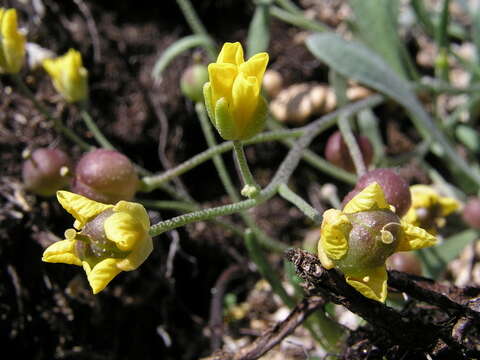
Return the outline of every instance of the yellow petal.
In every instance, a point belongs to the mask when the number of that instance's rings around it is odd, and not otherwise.
[[[77,220],[76,224],[78,229],[82,228],[85,224],[87,222],[102,212],[108,209],[113,208],[113,205],[109,205],[97,202],[80,195],[66,191],[57,191],[57,198],[60,203],[64,209],[68,212]]]
[[[363,211],[378,210],[384,209],[389,210],[390,206],[386,200],[383,190],[379,184],[375,182],[373,182],[352,198],[344,207],[343,212],[347,214],[359,212]]]
[[[366,297],[377,301],[384,302],[386,298],[387,294],[387,274],[385,266],[382,266],[377,268],[364,270],[362,274],[356,274],[355,276],[351,276],[346,274],[346,282],[353,287],[359,292]]]
[[[118,275],[121,271],[117,266],[118,259],[106,258],[108,259],[103,260],[97,264],[88,272],[86,270],[88,280],[94,294],[96,294],[104,289],[114,277]]]
[[[142,223],[134,218],[129,214],[124,212],[117,212],[107,218],[104,223],[105,234],[108,240],[113,241],[120,250],[125,251],[129,251],[143,238],[148,234]]]
[[[133,202],[124,201],[122,200],[117,203],[113,208],[114,212],[124,212],[129,214],[135,219],[140,222],[146,231],[148,231],[150,227],[150,220],[147,212],[141,204]]]
[[[441,208],[441,216],[446,216],[458,210],[460,206],[460,203],[456,200],[452,198],[446,197],[439,197],[438,202]]]
[[[80,259],[76,256],[75,251],[75,240],[63,240],[54,243],[47,248],[44,252],[42,257],[42,261],[52,263],[62,263],[76,265],[80,266],[82,263]]]
[[[244,61],[243,48],[239,42],[232,43],[226,42],[223,46],[219,55],[216,62],[219,63],[228,63],[236,65],[241,65]]]
[[[402,230],[403,234],[400,238],[399,244],[396,250],[397,252],[401,251],[405,251],[416,250],[435,245],[437,240],[434,236],[430,234],[425,230],[419,227],[414,226],[402,220],[401,225]]]
[[[252,120],[252,116],[256,109],[258,104],[260,89],[260,84],[255,76],[245,77],[244,73],[239,73],[234,82],[232,90],[233,110],[233,117],[238,129],[238,133],[241,137],[245,130],[250,124]]]
[[[117,264],[118,268],[124,271],[129,271],[134,270],[140,266],[148,257],[153,249],[153,244],[151,236],[147,236],[137,243],[136,247],[132,249],[131,253],[127,257],[123,259],[117,259],[119,260]]]
[[[323,213],[323,219],[321,227],[321,232],[319,246],[321,246],[323,252],[328,258],[336,260],[341,259],[346,253],[348,249],[348,237],[352,226],[346,216],[341,211],[334,209],[329,209]]]
[[[214,106],[219,99],[223,97],[229,102],[231,102],[232,96],[232,87],[235,79],[237,75],[237,66],[230,64],[219,64],[213,63],[208,65],[208,68],[212,98],[212,105]]]
[[[252,76],[256,77],[259,83],[262,83],[264,73],[266,69],[269,59],[269,55],[264,52],[256,54],[252,57],[246,62],[239,66],[240,72],[244,73],[246,77]]]

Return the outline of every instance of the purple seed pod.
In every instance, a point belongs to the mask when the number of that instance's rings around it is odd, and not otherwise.
[[[47,197],[55,195],[56,191],[63,189],[69,184],[71,177],[71,161],[68,155],[60,149],[52,148],[38,148],[31,154],[29,158],[24,161],[22,168],[22,178],[26,189],[36,194]]]
[[[396,214],[400,217],[406,214],[411,205],[411,195],[408,183],[392,169],[384,168],[380,168],[368,172],[361,177],[359,179],[354,189],[346,195],[342,202],[342,207],[364,188],[373,182],[377,182],[382,188],[388,203],[394,206]]]
[[[464,207],[462,213],[462,217],[463,221],[471,227],[476,229],[480,229],[480,198],[476,197],[471,197],[468,201]]]
[[[327,160],[333,164],[349,172],[355,172],[355,166],[347,146],[343,139],[342,135],[340,131],[335,131],[329,138],[326,145],[324,155]],[[362,154],[363,160],[367,168],[371,164],[373,157],[373,147],[369,139],[362,135],[355,135],[355,138]]]
[[[409,252],[397,252],[388,258],[386,264],[388,270],[394,270],[403,272],[419,276],[422,276],[422,266],[418,258],[413,253]]]
[[[125,156],[117,151],[104,149],[98,149],[87,153],[81,158],[76,167],[75,176],[73,184],[73,192],[77,193],[91,199],[99,202],[112,204],[122,200],[130,201],[133,198],[137,190],[139,181],[138,176],[134,167],[130,160]]]

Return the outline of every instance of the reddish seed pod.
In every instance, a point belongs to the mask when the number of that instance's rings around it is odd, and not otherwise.
[[[117,151],[104,149],[98,149],[85,154],[77,164],[73,186],[73,191],[77,193],[99,202],[112,204],[122,200],[130,201],[133,198],[137,190],[139,181],[138,176],[134,167],[130,160],[125,156]]]
[[[384,168],[380,168],[368,172],[361,177],[359,179],[354,189],[346,195],[342,202],[342,207],[358,193],[373,182],[377,182],[382,188],[388,203],[394,206],[396,214],[400,217],[406,214],[411,205],[411,195],[408,183],[392,169]]]
[[[351,172],[355,171],[354,163],[347,146],[343,139],[342,135],[340,131],[335,131],[329,138],[326,145],[324,155],[327,160],[333,164],[347,171]],[[367,167],[370,165],[373,159],[373,147],[369,139],[362,135],[355,135],[356,140],[362,154],[363,160]]]
[[[422,274],[422,267],[420,262],[418,258],[413,253],[409,252],[397,252],[388,258],[386,262],[387,268],[389,270],[394,270],[403,272],[419,276],[423,275]]]
[[[462,217],[463,221],[471,227],[476,229],[480,229],[480,198],[476,197],[471,197],[468,201],[464,207],[462,213]]]
[[[71,178],[71,161],[68,155],[60,149],[52,148],[38,148],[31,154],[29,158],[24,161],[22,168],[22,177],[25,188],[34,193],[46,197],[55,195],[56,191],[60,190],[67,186]]]

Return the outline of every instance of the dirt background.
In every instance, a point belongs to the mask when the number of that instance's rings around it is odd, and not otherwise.
[[[210,224],[198,223],[157,237],[153,254],[138,271],[120,274],[100,295],[92,296],[82,269],[67,265],[42,263],[41,256],[44,248],[61,237],[65,229],[72,225],[72,219],[55,200],[37,197],[23,191],[21,183],[22,151],[45,146],[58,146],[77,160],[82,151],[57,134],[50,123],[23,97],[16,92],[8,78],[2,76],[0,86],[0,240],[0,344],[15,357],[38,359],[194,359],[211,354],[211,330],[209,326],[212,287],[222,273],[234,263],[244,270],[239,278],[229,283],[228,290],[239,302],[245,300],[259,278],[249,265],[242,239]],[[28,30],[28,40],[60,54],[73,47],[81,52],[89,75],[91,107],[95,121],[112,143],[135,162],[156,173],[185,160],[206,148],[192,103],[181,96],[178,84],[182,70],[193,61],[191,51],[179,57],[166,69],[161,84],[154,84],[150,75],[156,60],[165,48],[179,38],[191,33],[174,1],[170,0],[154,3],[145,0],[95,1],[88,0],[62,1],[43,0],[37,2],[3,1],[2,6],[18,8],[21,26]],[[299,30],[272,20],[271,67],[281,72],[287,85],[301,81],[325,81],[328,73],[297,40]],[[226,41],[244,41],[254,8],[250,1],[194,1],[196,8],[212,36],[219,43]],[[280,199],[275,199],[252,212],[257,222],[268,234],[288,244],[299,245],[310,226],[299,213]],[[41,69],[22,73],[23,77],[38,99],[82,137],[94,144],[92,136],[85,128],[76,109],[66,105],[55,92],[45,73]],[[185,187],[198,202],[214,205],[228,202],[212,164],[207,163],[181,177]],[[248,148],[248,156],[261,185],[265,185],[287,151],[281,144],[270,143]],[[393,121],[394,107],[382,106],[378,110],[386,120],[382,128],[391,155],[411,148],[413,139],[404,134],[398,117]],[[318,184],[333,180],[301,164],[292,181],[292,187],[308,200],[318,204]],[[227,329],[232,338],[243,336],[249,340],[260,333],[249,328],[246,319],[233,324]],[[404,169],[407,178],[421,181],[426,175],[413,165]],[[147,195],[139,194],[139,198],[169,200],[165,193],[157,191]],[[312,149],[322,154],[327,132],[317,139]],[[149,211],[153,222],[177,213]],[[282,271],[282,257],[273,255],[270,260]],[[230,154],[224,156],[231,173],[236,172]],[[275,303],[260,303],[267,313],[275,310]],[[299,349],[291,358],[305,359],[305,350]],[[339,183],[341,195],[349,188]]]

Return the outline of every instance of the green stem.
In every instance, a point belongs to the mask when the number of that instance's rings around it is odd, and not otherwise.
[[[449,19],[449,8],[450,0],[444,0],[443,3],[440,19],[436,31],[436,40],[438,48],[439,53],[437,59],[439,60],[435,62],[435,73],[438,77],[448,83],[448,59],[447,59],[449,51],[448,31]]]
[[[278,192],[280,196],[294,205],[300,210],[315,223],[318,224],[321,222],[322,217],[320,213],[314,208],[310,205],[301,197],[295,193],[284,183],[279,185]]]
[[[94,147],[84,141],[78,136],[70,129],[66,127],[60,119],[52,116],[45,106],[39,102],[31,91],[26,85],[18,74],[11,74],[11,78],[18,87],[21,92],[31,101],[39,112],[45,117],[49,120],[52,121],[57,132],[61,133],[84,150],[88,151],[93,149]]]
[[[346,183],[352,185],[356,183],[356,177],[355,175],[340,168],[330,163],[319,156],[310,150],[306,149],[303,154],[302,159],[318,170]],[[269,119],[267,126],[271,129],[284,129],[284,127],[273,119]],[[284,139],[280,141],[285,145],[290,148],[293,146],[294,142],[289,139]],[[333,126],[336,123],[333,121],[329,127]]]
[[[291,13],[296,14],[302,14],[302,10],[295,4],[290,0],[275,0],[276,3],[285,10]]]
[[[343,138],[347,146],[355,166],[356,172],[359,177],[366,173],[366,168],[360,148],[356,140],[350,125],[349,118],[344,115],[340,115],[338,122],[338,125]]]
[[[258,193],[260,188],[256,183],[251,172],[247,162],[243,147],[243,144],[239,141],[233,141],[233,146],[235,155],[240,173],[244,184],[244,188],[242,189],[241,194],[249,198],[254,198]]]
[[[204,26],[201,21],[191,3],[190,0],[176,0],[176,1],[182,12],[188,24],[194,33],[198,35],[202,35],[210,37]],[[205,47],[210,57],[213,61],[217,55],[217,51],[213,45],[209,44]]]
[[[178,216],[158,223],[151,226],[149,232],[151,236],[156,236],[162,233],[185,225],[192,222],[206,220],[243,211],[265,202],[276,194],[281,183],[287,183],[300,161],[303,153],[317,135],[333,124],[340,112],[349,116],[367,107],[375,106],[384,99],[380,96],[373,96],[366,99],[350,104],[339,110],[326,115],[304,127],[304,133],[296,142],[292,147],[280,165],[268,186],[261,191],[256,198],[213,208],[197,211],[187,214]]]
[[[115,150],[115,148],[103,134],[93,120],[88,110],[88,106],[86,102],[82,102],[80,105],[81,111],[81,116],[85,123],[88,129],[92,134],[97,142],[101,147],[106,149]]]
[[[149,192],[157,188],[162,184],[174,178],[179,176],[214,157],[214,156],[228,151],[233,148],[233,142],[229,141],[218,145],[198,154],[181,164],[158,175],[147,176],[142,179],[141,191]],[[289,130],[273,131],[259,134],[244,142],[244,144],[253,144],[293,137],[300,137],[303,133],[303,129],[293,129]]]
[[[137,201],[146,207],[154,208],[161,210],[176,210],[182,212],[189,212],[194,211],[199,209],[199,207],[192,203],[180,201],[153,200],[143,199],[137,199]]]
[[[213,156],[213,161],[221,181],[227,193],[233,201],[239,202],[240,198],[236,190],[228,173],[221,155],[217,154]],[[217,145],[206,110],[205,106],[202,102],[195,103],[195,109],[200,120],[201,127],[209,148],[213,148]]]
[[[294,25],[307,30],[319,32],[330,31],[329,27],[317,21],[307,19],[301,14],[295,14],[284,10],[280,8],[275,6],[270,6],[270,14],[274,17],[278,18],[278,19],[290,24]]]
[[[256,237],[262,245],[264,247],[270,249],[277,249],[282,252],[286,247],[282,244],[266,234],[256,225],[254,219],[245,212],[240,212],[240,215],[249,228],[253,231]],[[213,161],[223,185],[227,193],[234,202],[240,201],[241,199],[235,188],[227,171],[221,155],[213,155]],[[208,145],[211,149],[217,146],[214,134],[203,103],[197,103],[195,107]]]

